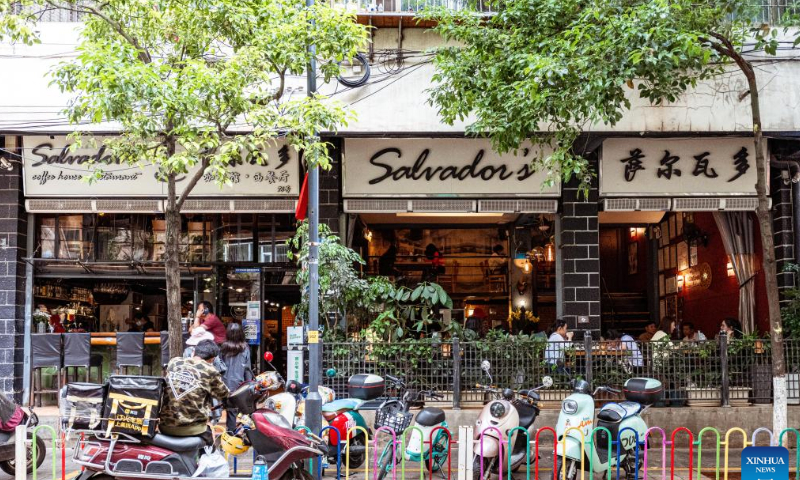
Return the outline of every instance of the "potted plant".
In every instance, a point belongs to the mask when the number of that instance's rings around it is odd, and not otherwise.
[[[689,377],[690,382],[686,389],[687,406],[719,406],[721,402],[721,375],[715,363],[718,358],[717,344],[712,341],[705,341],[685,346],[684,349],[689,363],[694,365]]]
[[[36,310],[32,315],[32,322],[35,327],[36,333],[47,333],[48,331],[49,314],[41,310]]]

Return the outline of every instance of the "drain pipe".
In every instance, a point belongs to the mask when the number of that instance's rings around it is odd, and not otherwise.
[[[791,181],[792,211],[794,246],[794,256],[796,264],[800,264],[800,162],[788,160],[776,160],[773,155],[770,164],[776,167],[789,169],[789,179],[783,180],[787,184]]]

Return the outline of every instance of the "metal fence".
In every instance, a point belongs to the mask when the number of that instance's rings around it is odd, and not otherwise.
[[[660,406],[709,406],[772,403],[771,344],[769,340],[739,339],[721,339],[698,342],[599,342],[588,339],[572,342],[548,342],[544,339],[510,338],[502,341],[419,340],[394,343],[325,343],[323,357],[324,367],[336,369],[336,376],[323,380],[341,396],[347,396],[347,380],[352,374],[365,373],[403,377],[408,385],[418,389],[437,391],[455,405],[484,401],[484,393],[476,385],[489,383],[489,378],[480,366],[485,359],[491,363],[492,384],[519,390],[538,386],[543,376],[548,375],[554,379],[554,386],[540,392],[545,406],[557,407],[561,399],[570,394],[570,381],[577,378],[587,379],[593,387],[606,386],[621,389],[628,378],[639,376],[655,378],[662,382],[665,392]],[[784,343],[786,359],[790,403],[800,403],[800,340],[787,339]],[[623,398],[606,395],[596,400],[601,401]]]

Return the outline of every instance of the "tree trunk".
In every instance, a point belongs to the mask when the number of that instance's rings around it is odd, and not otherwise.
[[[767,176],[769,172],[769,164],[762,132],[759,93],[755,72],[748,63],[746,69],[739,64],[747,79],[750,92],[757,174],[756,190],[758,197],[757,213],[762,239],[763,271],[767,296],[770,327],[774,401],[773,416],[773,433],[776,439],[787,426],[787,394],[782,326],[777,281],[777,273],[774,246],[774,236],[769,194],[767,187]]]
[[[165,263],[168,330],[169,334],[170,356],[172,358],[181,356],[183,352],[183,340],[181,320],[180,269],[179,249],[181,230],[181,219],[177,204],[176,189],[176,175],[171,173],[168,177],[168,192],[167,205],[165,210],[166,230]]]

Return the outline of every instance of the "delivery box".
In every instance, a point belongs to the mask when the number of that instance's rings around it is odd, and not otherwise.
[[[153,437],[156,432],[156,427],[161,404],[164,386],[164,381],[162,377],[143,376],[122,376],[118,375],[109,377],[104,413],[106,420],[105,429],[107,434],[122,433],[138,436]]]

